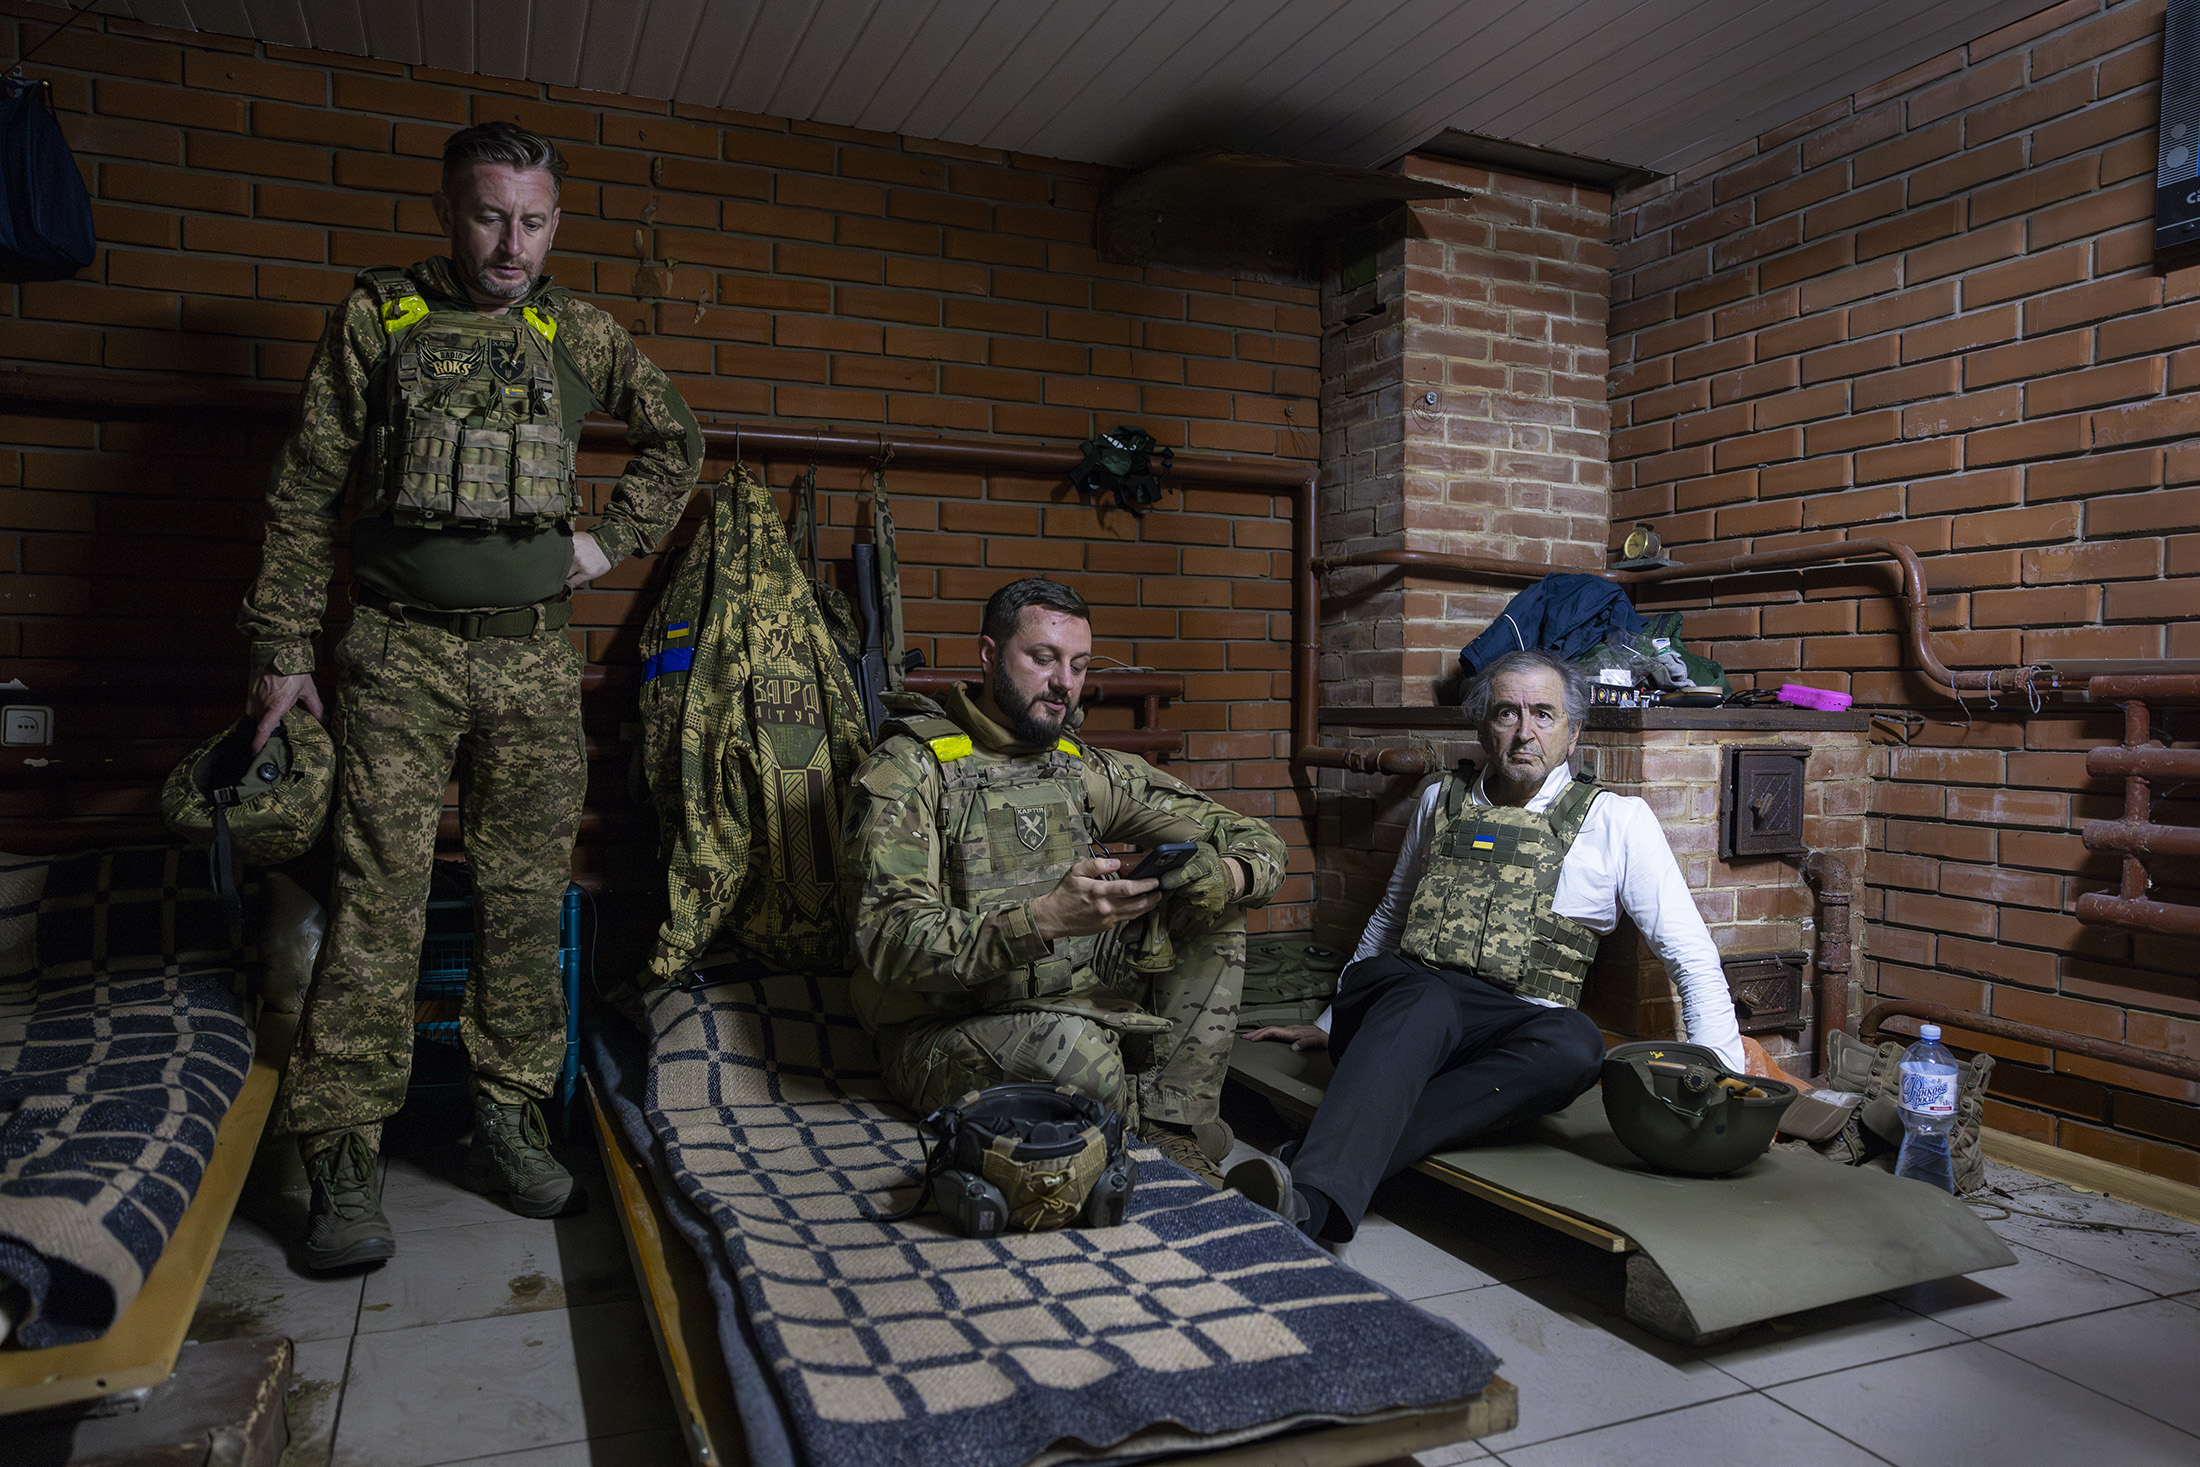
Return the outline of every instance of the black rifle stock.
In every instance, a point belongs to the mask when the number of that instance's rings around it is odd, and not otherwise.
[[[876,544],[857,544],[852,547],[854,592],[862,639],[862,649],[853,671],[868,730],[875,737],[887,715],[880,697],[889,686],[883,643],[884,627],[878,578],[878,557]]]

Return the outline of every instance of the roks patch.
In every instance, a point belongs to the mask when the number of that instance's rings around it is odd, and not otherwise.
[[[421,370],[431,379],[446,381],[474,376],[481,370],[484,352],[478,347],[469,348],[451,347],[425,347],[420,352]]]

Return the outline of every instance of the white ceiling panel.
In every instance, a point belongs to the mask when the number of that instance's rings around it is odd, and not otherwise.
[[[581,55],[585,39],[589,0],[532,0],[529,17],[525,70],[520,74],[531,77],[554,75],[579,76]]]
[[[1448,128],[1670,173],[2041,8],[2041,0],[1194,0],[100,0],[100,9],[160,24],[409,62],[1124,166],[1201,148],[1230,147],[1340,164],[1380,167]]]

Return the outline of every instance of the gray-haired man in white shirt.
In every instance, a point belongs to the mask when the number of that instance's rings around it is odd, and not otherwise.
[[[1315,1025],[1263,1028],[1247,1037],[1333,1051],[1337,1070],[1305,1140],[1284,1153],[1296,1181],[1293,1196],[1259,1197],[1318,1238],[1351,1238],[1377,1184],[1427,1155],[1566,1107],[1598,1080],[1604,1048],[1597,1025],[1574,1007],[1595,944],[1626,912],[1679,988],[1687,1033],[1739,1071],[1745,1067],[1738,1028],[1718,954],[1650,806],[1572,777],[1567,762],[1587,716],[1588,685],[1579,670],[1541,651],[1515,651],[1495,660],[1471,681],[1464,702],[1489,759],[1478,781],[1447,776],[1423,792],[1386,892],[1342,979],[1337,1000]]]

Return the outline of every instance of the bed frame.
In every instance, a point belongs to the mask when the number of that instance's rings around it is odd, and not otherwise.
[[[162,1384],[173,1373],[184,1339],[246,1180],[273,1103],[281,1073],[260,1043],[245,1082],[218,1129],[214,1148],[198,1190],[136,1298],[104,1335],[95,1340],[35,1350],[0,1350],[0,1416],[81,1402]]]
[[[646,1163],[633,1153],[588,1082],[590,1112],[667,1381],[694,1467],[747,1467],[749,1461],[701,1265],[675,1235]],[[1413,1452],[1511,1430],[1518,1422],[1517,1391],[1497,1376],[1479,1396],[1461,1404],[1388,1422],[1333,1426],[1264,1439],[1211,1452],[1151,1459],[1156,1463],[1196,1463],[1200,1467],[1352,1467],[1409,1462]]]

